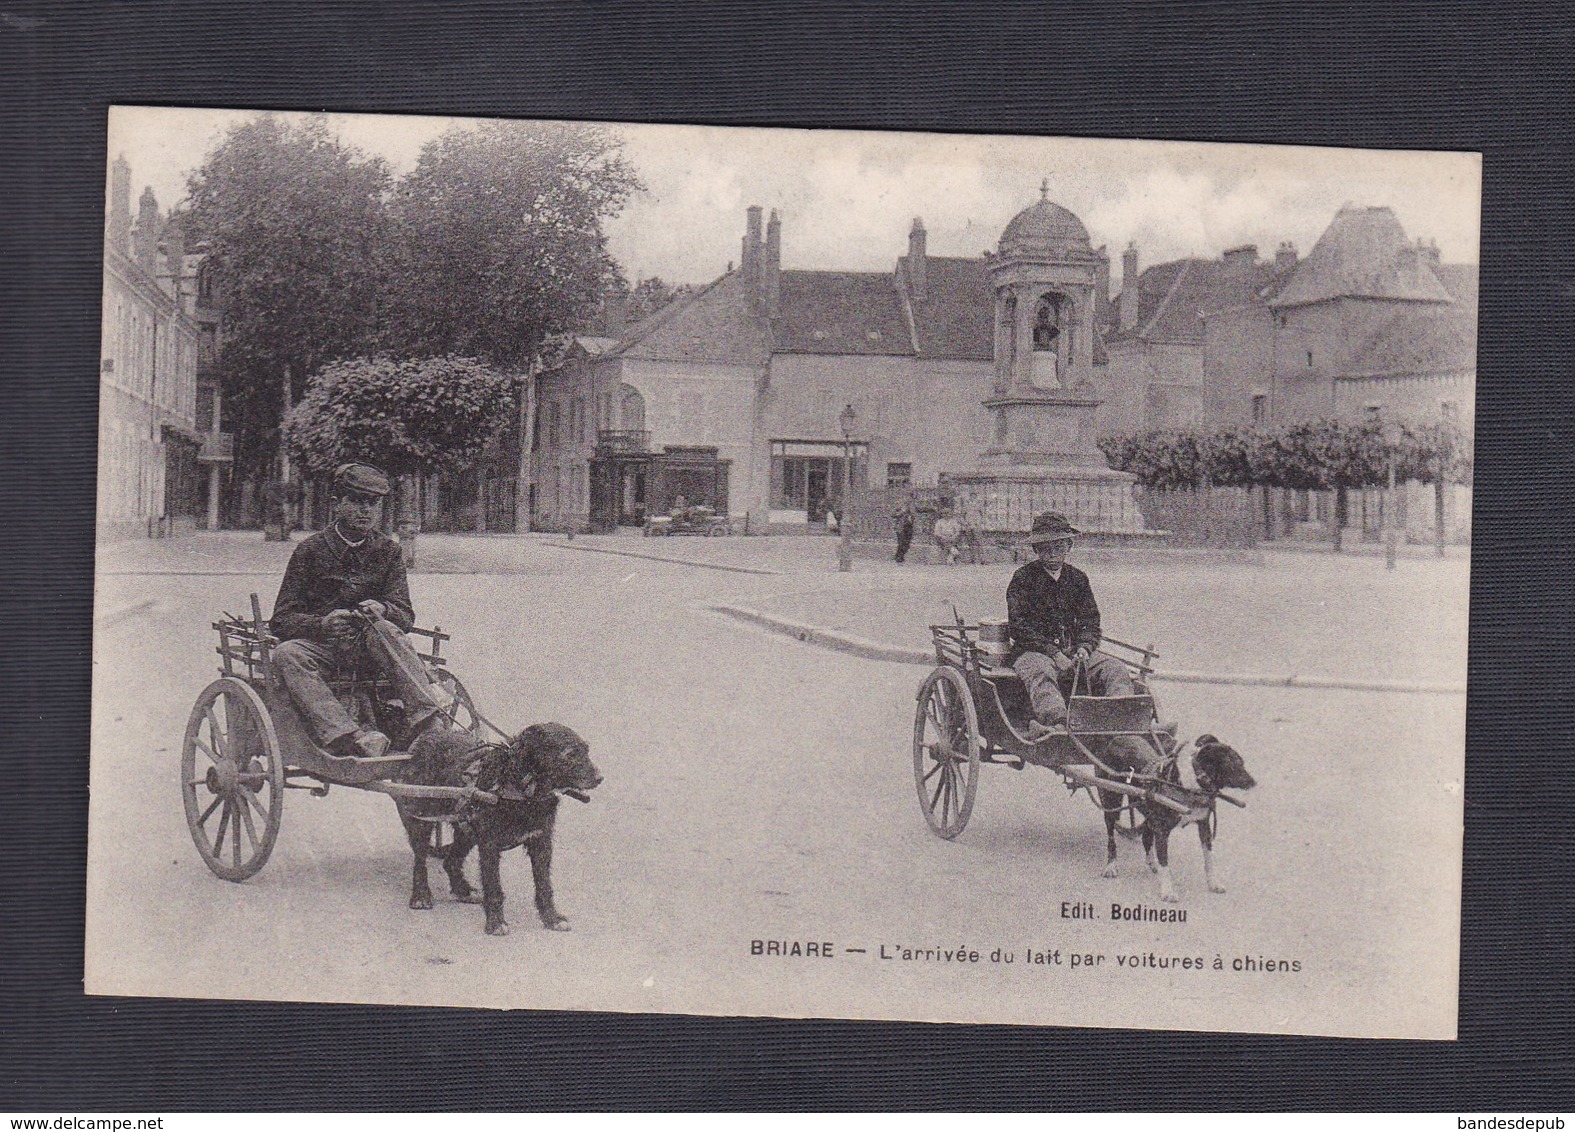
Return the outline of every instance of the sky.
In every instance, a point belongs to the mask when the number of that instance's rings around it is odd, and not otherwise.
[[[1118,282],[1123,248],[1136,243],[1141,268],[1187,256],[1216,257],[1227,248],[1252,243],[1266,259],[1286,240],[1306,255],[1342,205],[1392,207],[1409,237],[1436,240],[1444,262],[1478,263],[1482,164],[1477,154],[1413,152],[1180,142],[788,129],[617,125],[629,161],[646,187],[606,227],[611,251],[631,281],[657,274],[672,283],[707,283],[738,261],[748,205],[777,210],[782,222],[782,265],[798,269],[886,271],[905,253],[912,220],[922,218],[930,255],[975,257],[994,247],[1010,218],[1039,199],[1041,183],[1047,180],[1049,198],[1080,216],[1095,246],[1107,246]],[[123,154],[132,167],[133,200],[150,185],[164,210],[184,198],[186,174],[200,165],[228,128],[256,111],[116,106],[111,110],[107,161]],[[345,143],[386,159],[397,176],[413,168],[423,145],[467,120],[435,117],[331,114],[328,120]]]

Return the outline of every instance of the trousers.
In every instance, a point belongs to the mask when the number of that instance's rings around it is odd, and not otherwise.
[[[1025,652],[1018,657],[1013,666],[1028,692],[1033,709],[1040,722],[1050,725],[1064,724],[1067,719],[1067,696],[1071,694],[1074,669],[1069,663],[1064,673],[1058,672],[1052,659],[1043,653]],[[1126,666],[1113,656],[1095,651],[1085,663],[1088,687],[1079,691],[1098,696],[1127,696],[1135,693],[1130,673]],[[1099,741],[1091,740],[1095,753],[1117,770],[1142,771],[1153,759],[1153,749],[1142,739],[1131,736],[1111,736]]]
[[[914,521],[910,518],[897,522],[897,546],[894,561],[898,563],[903,563],[910,547],[914,530]]]
[[[334,694],[328,681],[351,676],[359,660],[369,661],[377,674],[391,680],[395,695],[403,702],[407,726],[414,727],[443,709],[425,664],[403,632],[385,619],[368,626],[357,643],[339,647],[300,637],[280,643],[272,652],[272,668],[321,746],[327,747],[340,738],[357,733],[362,727]]]
[[[1027,691],[1036,716],[1042,723],[1054,725],[1064,723],[1067,717],[1066,697],[1070,694],[1074,669],[1069,663],[1064,673],[1058,671],[1052,659],[1043,653],[1029,651],[1021,654],[1013,664]],[[1097,696],[1126,696],[1135,693],[1129,671],[1115,656],[1095,651],[1085,664],[1088,683],[1087,693]]]

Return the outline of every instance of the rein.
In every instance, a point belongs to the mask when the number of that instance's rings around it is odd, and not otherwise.
[[[1200,793],[1206,795],[1209,801],[1207,817],[1201,820],[1208,822],[1211,841],[1217,835],[1218,817],[1216,799],[1221,796],[1217,789],[1204,790],[1201,785],[1195,790],[1180,783],[1180,749],[1169,752],[1141,770],[1128,769],[1120,772],[1117,778],[1127,785],[1138,785],[1137,778],[1148,779],[1158,784],[1174,785],[1193,794]],[[1119,813],[1131,803],[1125,798],[1113,807],[1107,806],[1089,789],[1097,806],[1106,814]],[[1150,786],[1148,792],[1153,793],[1154,787]]]

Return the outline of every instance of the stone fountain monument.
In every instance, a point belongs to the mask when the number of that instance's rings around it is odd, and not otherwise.
[[[1096,445],[1095,412],[1101,401],[1093,381],[1095,295],[1102,259],[1092,248],[1086,228],[1072,212],[1048,200],[1048,182],[1041,186],[1041,200],[1020,212],[1003,231],[996,255],[987,257],[994,298],[994,378],[992,394],[984,403],[994,418],[993,442],[980,456],[976,467],[946,474],[955,491],[973,496],[986,529],[998,535],[1028,532],[1035,514],[1049,510],[1060,512],[1098,542],[1150,541],[1160,533],[1146,530],[1134,499],[1135,476],[1112,470]]]

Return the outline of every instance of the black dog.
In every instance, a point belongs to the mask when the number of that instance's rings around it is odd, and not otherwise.
[[[487,934],[508,934],[500,876],[501,853],[523,844],[531,860],[537,911],[544,925],[553,930],[569,930],[568,920],[555,907],[551,878],[552,842],[560,791],[581,798],[603,779],[590,759],[588,744],[570,728],[553,722],[529,727],[506,744],[483,745],[466,732],[430,732],[415,740],[403,782],[414,785],[471,786],[486,794],[461,806],[451,845],[438,846],[433,838],[440,825],[426,818],[454,812],[448,800],[396,799],[414,856],[410,908],[429,909],[433,906],[427,871],[428,856],[442,859],[454,897],[465,903],[483,903]],[[479,897],[463,875],[463,862],[473,847],[479,849],[482,891]]]
[[[1169,836],[1176,827],[1195,821],[1202,846],[1206,882],[1210,892],[1221,893],[1226,889],[1215,877],[1213,865],[1213,821],[1177,812],[1157,802],[1135,797],[1131,801],[1143,818],[1141,835],[1149,870],[1159,875],[1161,900],[1176,903],[1179,899],[1169,872]],[[1197,788],[1208,794],[1227,789],[1252,789],[1256,784],[1238,751],[1211,735],[1199,736],[1189,760]],[[1117,877],[1116,828],[1127,799],[1114,791],[1099,791],[1107,832],[1107,860],[1103,876]],[[1157,771],[1166,782],[1192,787],[1193,783],[1183,781],[1181,762],[1183,754],[1168,741],[1173,757],[1164,761]],[[1107,752],[1117,769],[1154,772],[1151,767],[1126,765],[1134,761],[1113,745]]]

